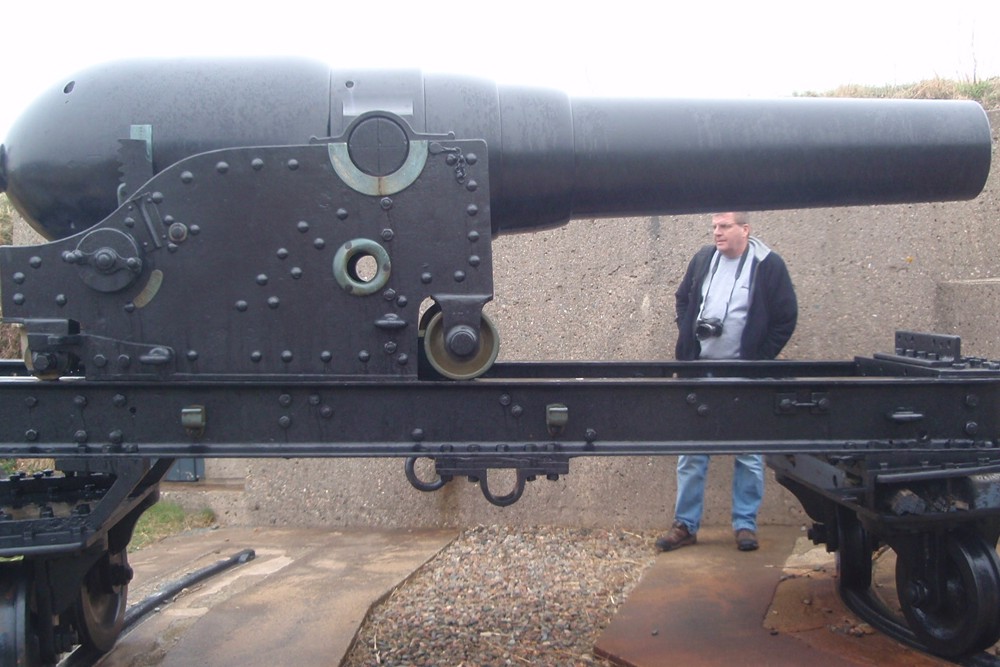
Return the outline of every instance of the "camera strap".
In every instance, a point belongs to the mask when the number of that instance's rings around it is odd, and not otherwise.
[[[722,256],[720,252],[716,250],[712,259],[710,268],[708,284],[703,292],[700,309],[696,321],[703,318],[705,308],[715,275],[721,261]],[[751,244],[748,244],[741,256],[733,280],[732,286],[728,297],[726,303],[724,314],[721,320],[724,323],[728,315],[733,295],[750,251]]]

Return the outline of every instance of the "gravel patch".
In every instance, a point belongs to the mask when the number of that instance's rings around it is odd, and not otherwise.
[[[592,646],[654,558],[655,533],[605,529],[488,527],[467,529],[451,544],[370,611],[341,667],[364,667],[378,665],[425,667],[527,665],[611,665],[592,654]]]

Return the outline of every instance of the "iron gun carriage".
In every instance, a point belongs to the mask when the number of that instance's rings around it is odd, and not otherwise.
[[[138,515],[156,499],[157,485],[175,457],[400,457],[413,486],[430,492],[458,475],[477,480],[491,503],[512,505],[532,478],[566,474],[571,457],[762,452],[815,521],[814,536],[840,554],[844,597],[869,617],[885,617],[870,596],[870,555],[880,541],[898,550],[906,622],[880,626],[936,653],[958,655],[985,648],[1000,636],[1000,569],[994,549],[1000,529],[998,366],[962,355],[957,338],[901,333],[892,355],[840,363],[497,363],[501,335],[482,309],[493,296],[491,240],[498,234],[545,228],[576,218],[969,199],[980,193],[990,169],[990,129],[981,107],[971,102],[822,100],[730,101],[571,99],[564,94],[414,72],[346,72],[299,61],[254,62],[156,61],[110,65],[82,73],[47,92],[14,126],[0,151],[0,182],[19,211],[50,243],[0,249],[3,318],[23,328],[25,360],[7,362],[0,403],[0,456],[56,458],[58,473],[1,483],[0,555],[23,557],[2,571],[9,631],[0,646],[3,661],[44,665],[75,642],[108,651],[120,631],[129,575],[125,549]],[[488,472],[499,467],[518,470],[514,491],[498,496],[488,487]],[[420,457],[435,461],[436,478],[423,480],[414,466]],[[938,510],[942,496],[959,499],[967,512]]]

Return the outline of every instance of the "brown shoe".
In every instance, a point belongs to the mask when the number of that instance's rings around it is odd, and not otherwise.
[[[758,549],[758,541],[754,531],[747,529],[740,529],[735,532],[735,537],[737,548],[741,551],[752,551]]]
[[[689,532],[685,525],[676,520],[669,531],[664,535],[658,538],[655,543],[656,548],[660,551],[671,551],[686,546],[696,544],[697,540],[696,535]]]

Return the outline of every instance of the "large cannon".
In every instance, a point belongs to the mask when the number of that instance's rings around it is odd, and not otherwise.
[[[174,456],[389,456],[406,458],[406,474],[416,488],[431,492],[460,475],[479,482],[487,499],[502,506],[516,502],[530,479],[564,475],[573,456],[762,452],[817,524],[812,534],[841,554],[844,596],[871,619],[886,616],[869,597],[871,553],[881,541],[898,550],[905,622],[879,626],[927,650],[954,655],[980,650],[1000,637],[1000,591],[1000,565],[993,550],[1000,530],[1000,366],[961,356],[958,340],[903,333],[891,355],[842,363],[742,362],[495,364],[500,336],[481,309],[493,296],[491,240],[496,234],[549,227],[576,218],[950,200],[976,197],[990,171],[990,131],[984,111],[973,102],[821,100],[729,101],[570,99],[565,94],[413,72],[347,72],[304,61],[148,61],[101,66],[60,82],[23,115],[0,147],[0,183],[25,219],[52,242],[36,246],[0,248],[3,318],[24,328],[25,362],[8,362],[0,383],[0,456],[57,458],[59,473],[0,483],[0,555],[23,557],[0,568],[1,614],[15,629],[0,635],[0,661],[44,665],[75,642],[106,652],[119,633],[129,575],[125,545]],[[517,469],[515,489],[495,495],[486,478],[496,467]],[[414,465],[419,457],[435,460],[436,479],[423,479]]]
[[[151,176],[192,155],[218,149],[310,144],[346,145],[350,159],[344,167],[385,181],[425,148],[413,137],[425,134],[436,140],[484,140],[489,150],[490,213],[493,233],[557,225],[575,218],[945,200],[972,198],[982,189],[990,164],[990,132],[982,109],[973,102],[858,100],[806,98],[775,100],[571,99],[559,91],[496,85],[484,80],[410,72],[334,71],[315,61],[123,61],[83,72],[48,90],[25,114],[7,136],[3,173],[10,198],[29,222],[47,238],[61,238],[90,228],[115,211],[122,190],[130,194]],[[145,148],[131,165],[121,142],[138,138]],[[413,176],[395,175],[395,181],[413,180]]]
[[[30,269],[26,250],[2,258],[6,270],[26,277],[3,295],[6,320],[26,324],[33,366],[42,374],[86,372],[88,377],[184,374],[292,374],[404,376],[415,374],[416,310],[427,298],[434,300],[424,347],[433,367],[450,378],[472,378],[488,370],[500,339],[480,310],[492,296],[490,237],[498,233],[552,226],[573,218],[924,201],[972,198],[982,189],[990,164],[990,134],[984,113],[976,103],[835,100],[723,101],[570,99],[559,92],[496,86],[485,81],[412,72],[345,72],[307,61],[127,62],[83,72],[48,91],[13,128],[5,143],[2,173],[10,199],[37,231],[60,242],[49,247],[41,269]],[[244,349],[206,340],[204,332],[236,328],[251,332]],[[96,297],[107,303],[100,333],[86,330]],[[173,315],[192,306],[204,314],[196,323]],[[190,286],[203,281],[216,283],[193,301]],[[135,348],[135,327],[157,333]],[[309,313],[311,327],[285,324]],[[53,334],[76,342],[49,345]]]

